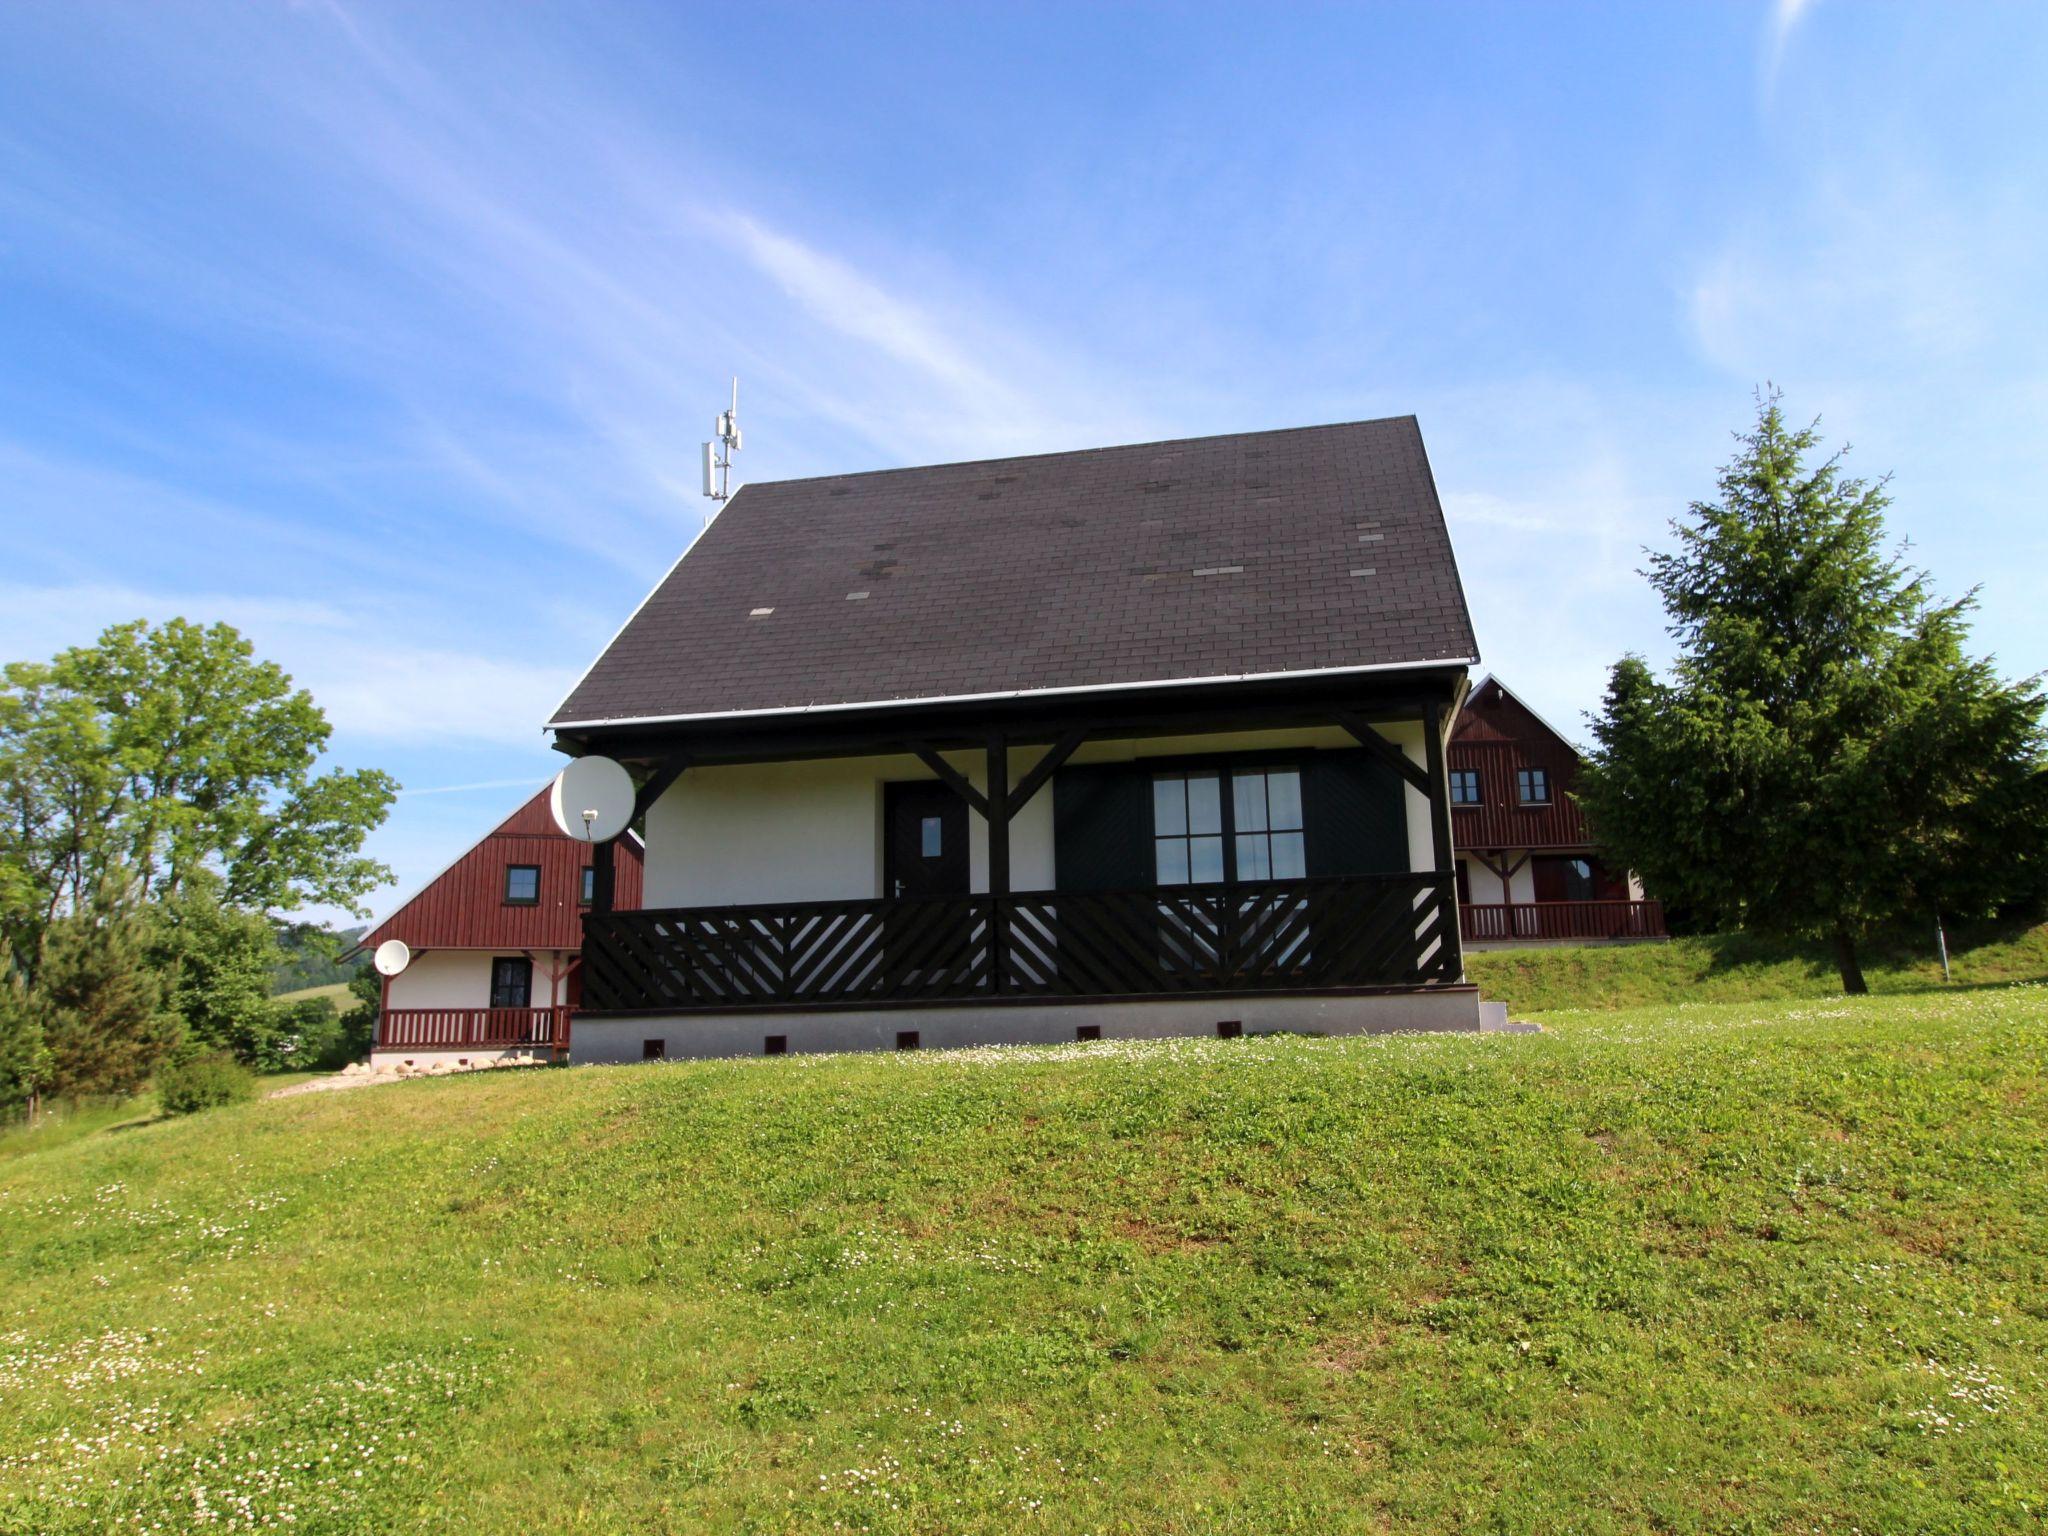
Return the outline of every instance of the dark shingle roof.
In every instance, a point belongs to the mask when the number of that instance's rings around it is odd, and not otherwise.
[[[1419,429],[1413,417],[745,486],[662,582],[558,709],[552,725],[564,726],[1335,669],[1461,662],[1477,657],[1473,632]]]

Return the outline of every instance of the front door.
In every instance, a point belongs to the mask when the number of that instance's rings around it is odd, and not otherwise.
[[[942,783],[915,780],[884,785],[884,895],[891,901],[966,895],[970,890],[967,807],[958,795]],[[934,982],[970,964],[975,920],[967,907],[920,902],[888,913],[884,923],[885,964],[897,986]]]
[[[964,894],[969,891],[969,864],[967,842],[967,807],[960,797],[942,783],[920,781],[885,784],[884,895],[892,899]]]

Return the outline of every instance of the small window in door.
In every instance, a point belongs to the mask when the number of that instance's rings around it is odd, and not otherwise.
[[[530,1007],[532,971],[531,959],[523,957],[497,957],[492,961],[490,1007],[494,1009],[524,1009]]]
[[[943,856],[943,821],[940,816],[921,817],[920,840],[921,857],[928,859],[934,859]]]

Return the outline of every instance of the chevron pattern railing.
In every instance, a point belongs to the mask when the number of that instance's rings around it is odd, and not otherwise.
[[[1105,893],[1034,893],[594,913],[585,915],[582,1009],[594,1012],[682,1012],[813,1005],[853,1007],[1003,997],[1127,997],[1270,990],[1334,990],[1458,981],[1454,890],[1449,876],[1407,874]]]

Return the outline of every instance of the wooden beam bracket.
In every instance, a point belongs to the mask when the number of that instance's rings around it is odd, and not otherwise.
[[[1085,727],[1076,727],[1063,734],[1013,788],[1007,803],[1008,817],[1013,819],[1021,808],[1040,790],[1086,739],[1088,733]]]
[[[985,819],[991,814],[987,797],[936,751],[922,744],[910,743],[909,750],[943,782],[964,800],[968,805]]]
[[[1430,781],[1424,768],[1416,764],[1397,746],[1363,720],[1348,712],[1338,712],[1335,720],[1361,744],[1391,766],[1414,788],[1427,796],[1431,791]]]
[[[638,823],[662,796],[688,768],[690,759],[679,754],[661,760],[647,779],[637,790],[632,820]]]

